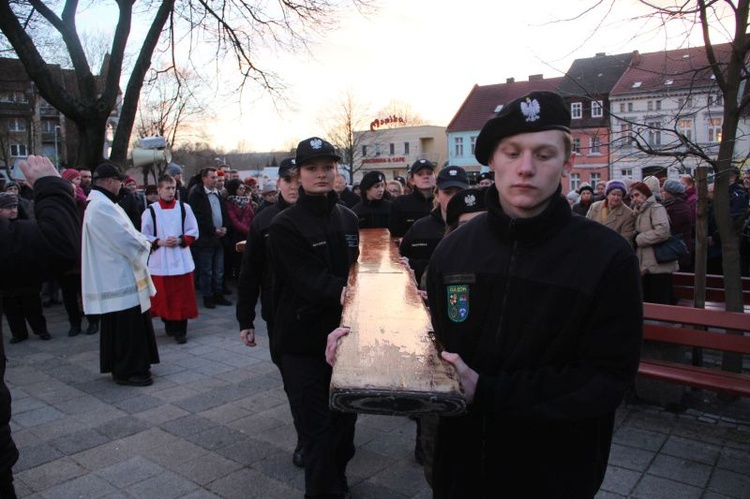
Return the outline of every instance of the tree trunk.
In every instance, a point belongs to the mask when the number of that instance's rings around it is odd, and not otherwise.
[[[95,166],[105,160],[103,146],[105,139],[106,119],[106,115],[95,121],[77,122],[76,124],[79,137],[77,155],[75,162],[69,163],[81,167],[93,170]],[[121,169],[125,165],[118,164]]]

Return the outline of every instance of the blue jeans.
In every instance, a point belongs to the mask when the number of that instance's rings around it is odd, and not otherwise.
[[[204,297],[212,297],[222,292],[222,288],[224,271],[224,253],[222,245],[218,245],[211,247],[193,247],[193,256],[196,268],[196,272],[198,288],[201,293]]]

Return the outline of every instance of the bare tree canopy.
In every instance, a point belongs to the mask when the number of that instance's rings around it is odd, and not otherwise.
[[[215,61],[232,60],[242,79],[242,87],[247,82],[254,82],[276,96],[283,88],[278,77],[256,63],[258,48],[274,47],[286,50],[305,48],[314,31],[332,27],[338,10],[344,5],[362,6],[368,0],[279,0],[274,3],[240,0],[149,0],[138,2],[134,0],[112,0],[106,3],[117,9],[118,17],[100,73],[97,77],[84,47],[85,38],[76,23],[78,10],[90,6],[76,0],[45,2],[38,0],[0,0],[0,30],[5,37],[4,41],[17,55],[43,98],[76,124],[80,140],[76,164],[89,167],[102,159],[106,123],[120,96],[120,83],[123,73],[129,74],[110,159],[118,163],[124,163],[143,85],[155,53],[163,53],[171,62],[167,70],[171,71],[178,66],[177,48],[189,58],[200,48],[213,50]],[[64,46],[75,75],[74,89],[54,79],[46,63],[51,46],[58,52]],[[129,41],[133,24],[149,26],[141,41]],[[126,49],[135,51],[134,62],[126,67]],[[99,8],[105,2],[97,2]]]
[[[328,140],[341,151],[342,161],[342,167],[348,174],[349,182],[353,182],[354,175],[363,165],[355,165],[355,159],[363,137],[354,132],[368,129],[371,118],[369,112],[369,107],[356,97],[352,90],[348,90],[339,100],[326,110],[326,119],[323,124]]]

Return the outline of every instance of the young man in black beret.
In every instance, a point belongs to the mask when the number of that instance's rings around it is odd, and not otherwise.
[[[334,181],[340,157],[330,143],[316,136],[299,142],[296,152],[296,161],[301,186],[296,204],[279,213],[271,222],[268,241],[274,279],[274,318],[272,350],[279,355],[283,380],[293,414],[297,415],[304,448],[306,497],[343,497],[349,492],[345,474],[347,464],[354,454],[354,431],[356,415],[329,410],[329,388],[332,370],[325,360],[326,339],[329,332],[340,325],[343,301],[350,267],[359,256],[358,218],[353,212],[338,202],[340,197],[334,192]]]
[[[567,202],[561,195],[561,181],[572,169],[569,110],[561,98],[552,92],[533,92],[504,106],[499,114],[485,124],[476,141],[476,159],[494,171],[496,183],[487,189],[487,213],[478,216],[444,238],[433,254],[427,274],[427,290],[435,334],[445,349],[441,356],[456,367],[469,406],[465,416],[440,419],[433,468],[433,489],[435,498],[496,497],[501,492],[508,497],[560,498],[594,498],[607,468],[615,412],[637,371],[642,327],[642,310],[638,262],[628,243],[614,232],[583,217],[573,217]]]
[[[412,188],[412,193],[394,198],[389,219],[389,229],[392,237],[403,237],[415,221],[429,214],[433,207],[433,192],[436,182],[436,178],[434,173],[435,165],[426,159],[419,159],[409,167],[408,182]]]

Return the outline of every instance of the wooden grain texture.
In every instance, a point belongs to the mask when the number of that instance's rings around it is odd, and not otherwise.
[[[341,324],[351,327],[350,334],[341,339],[331,381],[330,398],[331,407],[338,410],[367,413],[399,415],[437,414],[446,415],[461,414],[465,409],[465,402],[454,367],[440,358],[438,350],[431,338],[431,326],[429,312],[418,293],[416,285],[405,267],[400,261],[397,246],[392,240],[387,229],[362,229],[360,233],[360,260],[351,268]]]

